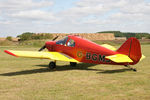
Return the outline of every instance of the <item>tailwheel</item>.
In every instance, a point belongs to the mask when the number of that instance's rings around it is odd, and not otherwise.
[[[56,62],[51,61],[49,64],[49,69],[53,69],[56,68]]]
[[[131,68],[132,70],[136,72],[137,70],[135,68]]]
[[[123,65],[126,67],[127,67],[135,72],[138,70],[135,68],[133,68],[128,65]]]
[[[74,67],[75,66],[78,64],[75,62],[70,62],[70,66]]]

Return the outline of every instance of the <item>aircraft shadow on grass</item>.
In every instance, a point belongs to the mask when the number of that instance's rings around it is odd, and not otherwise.
[[[119,73],[127,71],[131,71],[131,69],[121,69],[109,70],[95,69],[88,68],[94,66],[97,64],[83,63],[78,64],[77,66],[73,67],[69,65],[59,66],[55,67],[57,68],[53,70],[50,70],[48,67],[48,65],[35,65],[39,67],[45,67],[43,68],[30,70],[26,70],[14,72],[4,73],[0,74],[0,76],[15,76],[19,75],[34,74],[39,73],[52,72],[59,71],[74,70],[84,70],[95,71],[99,71],[96,73],[101,74],[108,74]]]

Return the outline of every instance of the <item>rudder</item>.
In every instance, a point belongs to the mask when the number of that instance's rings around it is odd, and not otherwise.
[[[134,62],[129,64],[133,65],[139,62],[139,61],[141,57],[142,56],[140,43],[136,38],[132,37],[130,38],[116,51],[122,54],[129,55],[127,56],[133,60],[133,61]]]

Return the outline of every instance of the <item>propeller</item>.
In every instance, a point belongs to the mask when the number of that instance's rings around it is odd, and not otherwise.
[[[56,36],[54,39],[51,40],[54,41],[60,36]]]
[[[46,47],[46,45],[45,45],[42,47],[37,51],[41,51],[45,49]],[[60,36],[56,36],[56,37],[51,40],[54,41]]]
[[[46,45],[45,45],[38,50],[39,51],[41,51],[45,49],[46,47]]]

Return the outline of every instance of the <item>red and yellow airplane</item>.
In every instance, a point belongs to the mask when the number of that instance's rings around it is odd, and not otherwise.
[[[88,63],[101,64],[121,65],[128,67],[131,65],[137,64],[140,60],[141,59],[145,57],[143,56],[142,58],[141,47],[139,42],[136,38],[130,37],[117,51],[114,47],[107,44],[101,45],[99,45],[88,40],[82,38],[78,36],[72,35],[68,35],[70,36],[67,36],[63,39],[56,41],[54,41],[54,40],[59,37],[54,38],[53,41],[50,41],[46,42],[44,46],[38,51],[19,51],[9,50],[5,50],[5,52],[11,55],[18,57],[26,57],[39,58],[55,60],[49,63],[49,68],[52,69],[56,67],[56,61],[69,61],[71,66],[75,66],[77,63],[78,62]],[[39,52],[41,51],[46,48],[49,50],[46,52]],[[136,69],[132,68],[130,68],[134,71],[136,71]]]

